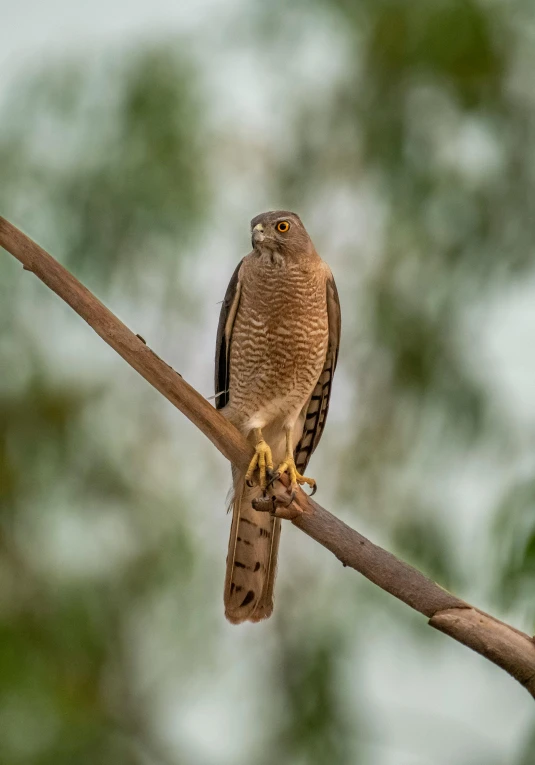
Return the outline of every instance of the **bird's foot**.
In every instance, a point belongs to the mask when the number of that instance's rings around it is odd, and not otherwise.
[[[249,465],[245,478],[246,483],[250,487],[254,485],[253,478],[256,469],[258,469],[258,482],[262,492],[265,492],[268,483],[268,479],[271,480],[273,476],[273,462],[271,448],[262,438],[256,444],[255,449],[255,453]]]
[[[290,503],[292,502],[295,496],[298,486],[306,484],[310,486],[312,490],[310,496],[314,495],[317,489],[317,485],[314,479],[301,475],[297,470],[293,456],[287,455],[284,461],[280,464],[271,481],[270,484],[285,473],[288,473],[290,480]]]

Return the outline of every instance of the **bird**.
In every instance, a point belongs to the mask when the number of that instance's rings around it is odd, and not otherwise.
[[[271,615],[281,526],[281,519],[254,509],[253,501],[265,494],[271,484],[286,472],[289,479],[289,503],[299,486],[308,485],[313,493],[317,483],[304,474],[311,456],[320,441],[325,425],[340,342],[341,318],[339,297],[331,270],[318,254],[299,216],[295,212],[276,210],[257,215],[251,222],[252,251],[239,262],[231,278],[221,308],[216,340],[215,371],[216,408],[249,440],[255,451],[247,471],[233,465],[232,522],[229,541],[224,592],[225,615],[231,623],[258,622]]]

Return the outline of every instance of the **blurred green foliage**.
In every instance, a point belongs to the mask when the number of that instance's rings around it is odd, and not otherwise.
[[[46,358],[62,341],[46,318],[40,327],[27,308],[42,305],[46,314],[54,299],[40,287],[15,277],[11,264],[4,264],[0,306],[0,325],[4,328],[0,396],[0,536],[2,583],[0,598],[0,762],[5,763],[72,763],[139,762],[147,738],[135,706],[124,624],[139,602],[152,597],[170,577],[182,576],[185,583],[192,569],[192,544],[178,519],[162,539],[155,514],[146,514],[155,500],[134,467],[163,425],[134,417],[131,433],[109,438],[94,429],[101,426],[113,385],[101,375],[60,374]],[[119,66],[87,68],[76,62],[50,68],[14,89],[5,108],[0,150],[3,179],[0,196],[3,213],[46,241],[64,263],[102,295],[119,285],[121,294],[139,295],[148,271],[156,269],[176,279],[180,253],[193,241],[208,201],[198,114],[200,108],[191,65],[164,48],[142,51]],[[88,576],[63,573],[52,566],[42,548],[52,542],[45,526],[68,526],[84,548],[84,532],[91,538],[98,518],[105,537],[90,542],[89,550],[102,557],[101,546],[123,532],[130,541],[122,560]],[[115,428],[122,422],[114,402]],[[77,563],[66,559],[67,573]],[[89,343],[84,354],[95,354]]]
[[[130,57],[122,67],[109,62],[109,71],[67,64],[42,73],[23,88],[17,89],[5,109],[13,114],[5,129],[0,151],[4,180],[0,200],[6,212],[16,217],[29,192],[41,202],[37,215],[68,266],[105,284],[119,274],[131,288],[136,287],[136,275],[146,263],[148,251],[152,262],[170,270],[177,253],[186,249],[206,212],[208,190],[199,115],[201,107],[192,64],[165,48],[155,48]],[[49,132],[56,147],[46,146]]]
[[[205,531],[221,489],[209,446],[197,460],[185,431],[174,432],[165,409],[108,355],[51,295],[8,261],[2,263],[0,286],[0,761],[4,765],[251,762],[375,764],[373,743],[382,743],[381,717],[359,687],[350,694],[344,672],[365,629],[422,638],[406,608],[382,615],[383,598],[342,573],[309,547],[306,559],[291,554],[273,623],[236,631],[223,623],[220,595],[224,550]],[[337,486],[340,512],[359,513],[388,546],[461,595],[469,588],[534,625],[535,532],[533,474],[509,477],[506,490],[497,492],[486,526],[467,544],[457,515],[451,517],[440,487],[446,465],[454,472],[483,449],[498,472],[526,459],[532,442],[529,422],[520,439],[473,360],[466,317],[475,304],[533,272],[535,153],[529,9],[522,3],[321,0],[291,5],[251,3],[244,42],[229,34],[225,56],[250,43],[258,60],[266,50],[287,68],[290,103],[284,115],[284,140],[277,140],[264,175],[265,197],[300,211],[319,246],[341,231],[335,271],[343,301],[344,332],[338,385],[350,389],[348,416],[330,422],[332,439],[314,460]],[[159,320],[183,340],[192,309],[206,298],[187,281],[215,211],[229,193],[213,166],[241,178],[233,159],[259,143],[234,117],[231,146],[211,126],[211,106],[195,59],[163,43],[98,61],[65,60],[23,77],[7,97],[0,125],[0,211],[45,246],[98,294],[142,320],[151,300],[158,304]],[[343,58],[327,88],[301,92],[291,68],[297,44],[328,20],[333,54]],[[240,743],[234,760],[210,749],[210,718],[196,740],[193,712],[219,694],[230,714],[228,739]],[[254,211],[240,210],[230,248],[238,259],[241,231]],[[477,573],[463,554],[474,542],[486,563]],[[518,765],[529,765],[533,744],[518,742]],[[239,181],[249,189],[258,185],[256,155],[252,173]],[[204,69],[218,68],[217,54],[204,51]],[[220,261],[206,248],[207,271]],[[371,223],[357,213],[368,203]],[[342,197],[338,212],[325,200]],[[186,722],[170,735],[176,717]]]
[[[535,480],[531,480],[516,483],[507,491],[498,508],[495,530],[498,550],[497,560],[498,564],[494,581],[501,596],[503,604],[515,604],[527,612],[527,619],[535,628],[535,609],[533,601],[533,586],[535,578],[535,514],[532,510],[535,506]]]
[[[320,764],[330,761],[341,764],[354,762],[354,731],[355,721],[351,722],[342,701],[343,697],[339,690],[341,680],[340,657],[343,647],[328,630],[319,635],[289,634],[285,641],[281,642],[278,663],[280,670],[278,682],[284,693],[285,708],[291,713],[285,717],[273,749],[265,762],[282,761],[316,763]]]

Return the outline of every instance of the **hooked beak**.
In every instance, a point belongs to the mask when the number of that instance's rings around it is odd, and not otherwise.
[[[265,239],[265,235],[263,231],[263,227],[262,224],[257,224],[252,231],[252,244],[253,248],[262,243]]]

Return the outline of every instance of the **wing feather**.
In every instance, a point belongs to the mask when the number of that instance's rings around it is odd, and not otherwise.
[[[329,406],[333,377],[337,363],[341,330],[341,316],[339,298],[335,282],[331,273],[326,281],[326,297],[327,303],[329,336],[325,364],[308,403],[305,413],[305,419],[302,437],[296,447],[294,455],[297,469],[300,473],[304,473],[309,461],[321,438],[326,422]]]
[[[215,392],[216,396],[215,403],[217,409],[221,409],[228,403],[229,397],[230,363],[230,348],[233,326],[239,305],[241,289],[239,275],[243,259],[235,269],[228,286],[221,308],[216,340],[215,367]]]

